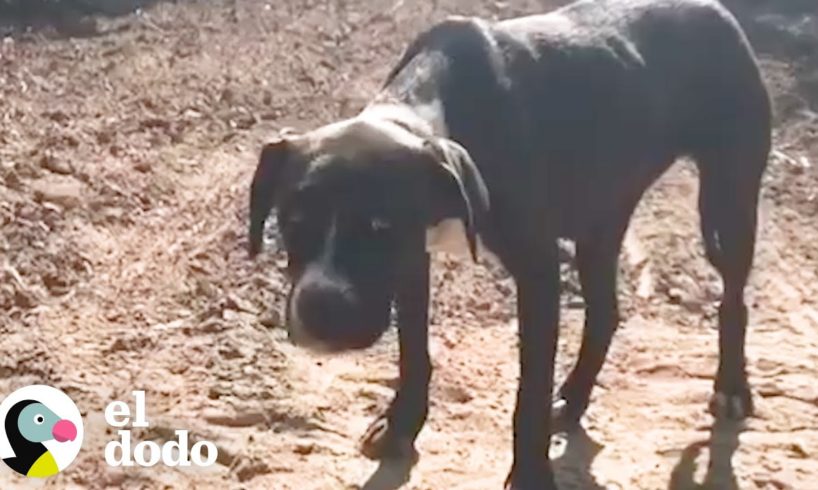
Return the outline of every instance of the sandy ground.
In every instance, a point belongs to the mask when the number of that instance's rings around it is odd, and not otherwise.
[[[378,466],[357,454],[356,440],[391,397],[397,374],[394,331],[369,351],[330,358],[313,356],[286,343],[278,312],[286,289],[280,271],[284,257],[271,251],[254,264],[246,260],[245,222],[247,190],[260,144],[283,127],[305,128],[356,112],[373,92],[410,37],[432,21],[453,13],[503,17],[547,10],[559,2],[466,0],[235,1],[160,3],[135,14],[25,30],[0,20],[0,28],[10,33],[0,48],[0,394],[37,381],[60,387],[76,400],[85,417],[87,442],[71,470],[43,483],[27,482],[0,466],[1,488],[180,488],[432,490],[500,488],[510,463],[511,413],[518,369],[512,281],[501,271],[445,257],[436,258],[431,332],[434,366],[430,420],[419,438],[420,461],[414,469]],[[744,426],[714,427],[706,409],[717,359],[715,310],[721,284],[703,257],[698,230],[696,169],[680,162],[651,190],[637,212],[622,257],[620,291],[624,318],[579,434],[556,436],[552,452],[562,490],[818,489],[818,229],[818,12],[811,1],[736,1],[730,2],[758,49],[777,110],[776,149],[766,176],[756,265],[747,297],[752,308],[747,349],[758,414]],[[186,428],[220,446],[219,463],[205,471],[107,468],[102,447],[113,437],[101,414],[108,401],[129,398],[133,389],[146,389],[151,427],[135,436],[161,440],[176,428]],[[558,381],[573,363],[582,323],[582,304],[571,265],[566,263]]]

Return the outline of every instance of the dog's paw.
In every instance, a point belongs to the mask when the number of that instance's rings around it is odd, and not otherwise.
[[[360,440],[359,445],[360,452],[369,459],[374,460],[395,459],[410,460],[415,463],[418,458],[418,454],[411,439],[407,437],[395,436],[390,429],[389,422],[386,416],[381,416],[372,423]]]
[[[751,392],[747,390],[740,393],[734,393],[730,394],[722,392],[716,392],[710,400],[709,409],[710,413],[718,420],[731,420],[740,421],[753,415],[754,409]]]

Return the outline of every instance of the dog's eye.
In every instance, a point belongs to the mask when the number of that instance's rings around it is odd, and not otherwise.
[[[370,227],[375,233],[387,231],[391,228],[391,224],[385,220],[381,218],[373,218],[370,222]]]
[[[42,425],[43,424],[45,420],[43,415],[39,414],[37,414],[36,416],[35,414],[34,420],[35,424],[40,425]]]

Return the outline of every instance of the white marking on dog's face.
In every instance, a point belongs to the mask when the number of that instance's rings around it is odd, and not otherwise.
[[[286,307],[288,311],[286,328],[288,332],[288,337],[292,343],[296,345],[317,353],[329,353],[333,351],[329,344],[317,339],[309,333],[299,313],[299,297],[301,293],[301,289],[300,285],[296,285]],[[337,230],[337,214],[334,214],[331,220],[326,239],[328,241],[333,240]],[[324,256],[326,258],[329,251],[329,247],[325,247]]]
[[[292,344],[310,351],[316,353],[324,354],[333,352],[333,349],[328,344],[317,339],[308,333],[299,315],[297,304],[300,290],[297,285],[292,295],[290,300],[286,306],[288,310],[286,330],[287,329],[288,338]]]

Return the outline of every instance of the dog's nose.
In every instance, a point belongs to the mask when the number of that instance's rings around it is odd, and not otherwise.
[[[342,339],[350,333],[344,330],[357,323],[356,314],[358,310],[356,298],[352,287],[348,281],[334,273],[323,268],[313,266],[306,269],[295,287],[291,304],[290,318],[293,325],[297,327],[299,336],[316,340],[333,342]]]
[[[329,338],[340,333],[339,329],[353,321],[353,302],[348,293],[341,287],[326,283],[322,283],[302,288],[297,297],[294,305],[300,326],[311,336],[321,339]]]

